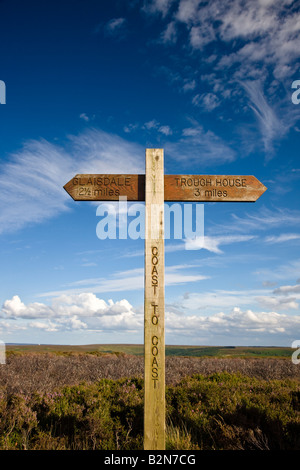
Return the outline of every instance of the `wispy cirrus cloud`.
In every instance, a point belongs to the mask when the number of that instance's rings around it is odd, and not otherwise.
[[[289,127],[286,122],[278,117],[275,110],[268,104],[264,95],[263,94],[261,84],[259,81],[245,81],[241,83],[248,95],[250,100],[250,107],[253,111],[258,121],[258,122],[267,159],[271,159],[274,149],[274,142],[281,140],[283,136],[287,133]]]
[[[168,142],[165,144],[165,148],[169,155],[176,160],[181,161],[197,162],[197,164],[204,167],[232,162],[236,159],[236,154],[225,141],[210,130],[205,131],[203,127],[197,123],[193,123],[190,127],[183,129],[181,138],[175,142]]]
[[[297,72],[300,53],[299,49],[300,17],[298,2],[291,0],[276,1],[256,0],[245,2],[241,0],[217,0],[205,2],[198,0],[185,0],[163,1],[154,0],[146,2],[147,7],[143,9],[149,14],[159,13],[163,30],[160,40],[168,47],[176,47],[191,53],[193,58],[198,58],[198,69],[205,73],[198,73],[183,66],[181,70],[166,64],[164,68],[171,83],[179,90],[184,90],[184,83],[197,80],[197,86],[193,88],[195,92],[191,102],[204,112],[211,112],[217,108],[217,119],[224,119],[225,105],[227,114],[230,106],[233,113],[239,116],[236,129],[242,126],[239,137],[248,154],[260,148],[256,132],[260,133],[262,145],[267,161],[273,157],[276,146],[296,124],[299,118],[295,109],[290,107],[290,79]],[[259,128],[254,129],[248,120],[250,110]],[[207,83],[206,76],[211,76]]]
[[[257,237],[253,235],[226,235],[224,236],[219,236],[215,237],[211,236],[206,236],[202,239],[197,238],[185,241],[185,248],[188,250],[196,250],[202,248],[211,252],[219,254],[224,253],[220,248],[220,246],[233,244],[242,242],[246,242],[252,240]]]
[[[224,224],[221,228],[216,227],[215,230],[230,231],[234,230],[239,233],[244,232],[250,233],[248,232],[256,233],[265,230],[291,226],[294,228],[300,224],[300,211],[295,209],[279,208],[270,209],[263,206],[254,213],[247,212],[243,217],[235,215],[233,212],[231,222],[228,226]]]
[[[294,279],[299,276],[300,268],[300,259],[298,258],[291,261],[284,262],[273,268],[267,268],[263,267],[256,270],[255,274],[260,277],[263,277],[264,279],[268,279],[272,281],[277,280],[282,280],[289,281],[290,279]]]
[[[16,231],[30,224],[40,223],[58,215],[63,212],[69,210],[70,199],[64,190],[63,185],[78,173],[97,173],[144,172],[144,156],[145,150],[140,145],[129,142],[116,135],[96,129],[88,129],[77,136],[71,134],[63,145],[51,143],[44,139],[38,140],[31,140],[25,143],[21,149],[11,154],[6,162],[2,163],[0,167],[0,184],[2,189],[0,196],[0,233]]]
[[[295,240],[299,240],[300,238],[300,234],[290,233],[286,234],[284,234],[267,236],[264,240],[267,243],[274,244],[278,243],[282,243],[289,242]]]
[[[257,62],[261,62],[266,66],[271,64],[275,66],[274,74],[278,77],[287,76],[296,65],[295,61],[299,58],[298,36],[300,28],[299,23],[299,11],[297,2],[290,0],[275,1],[255,0],[248,2],[240,0],[217,0],[205,2],[198,0],[154,0],[145,2],[143,10],[149,14],[160,13],[165,20],[174,28],[178,24],[185,25],[188,35],[188,42],[190,47],[195,50],[200,49],[214,42],[218,39],[227,43],[239,40],[227,55],[222,54],[230,67],[237,61],[242,66],[250,64],[253,68]]]
[[[53,297],[63,295],[70,295],[88,292],[95,294],[103,293],[122,292],[143,290],[144,286],[144,268],[139,268],[115,273],[110,277],[88,278],[75,281],[68,285],[63,287],[59,290],[55,291],[39,293],[37,297]],[[195,283],[208,278],[208,276],[201,274],[197,271],[193,272],[197,266],[189,266],[182,264],[184,265],[166,266],[165,271],[165,286],[183,285],[189,283]]]
[[[106,23],[103,27],[103,29],[104,35],[110,37],[114,39],[121,40],[125,38],[128,32],[127,27],[127,21],[124,17],[121,17],[117,18],[113,18]]]
[[[192,100],[192,103],[196,106],[201,107],[210,112],[212,111],[220,105],[220,102],[217,96],[213,93],[209,93],[205,94],[196,94]]]

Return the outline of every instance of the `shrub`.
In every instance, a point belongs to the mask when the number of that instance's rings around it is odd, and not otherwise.
[[[23,357],[13,358],[15,371],[25,365],[32,368],[32,375],[27,376],[22,390],[21,383],[13,383],[14,374],[9,376],[10,371],[4,368],[0,383],[0,449],[87,450],[137,450],[143,448],[143,381],[141,377],[104,378],[93,380],[91,374],[88,381],[80,381],[73,371],[69,377],[66,372],[63,381],[63,361],[74,359],[58,356],[53,360],[52,356],[47,371],[41,369],[40,358],[36,358],[31,365],[23,361]],[[300,450],[300,393],[299,380],[295,378],[270,378],[269,364],[265,373],[260,362],[258,375],[245,374],[245,366],[241,372],[232,372],[235,366],[230,362],[223,363],[229,370],[217,371],[217,362],[201,362],[204,373],[184,376],[181,380],[168,381],[166,389],[166,447],[170,450],[267,449]],[[88,356],[88,363],[82,358],[74,358],[77,365],[81,364],[79,377],[83,377],[84,365],[106,360],[113,377],[117,374],[113,367],[123,361],[123,357],[110,359]],[[49,370],[56,372],[59,379],[56,389]],[[44,383],[37,383],[36,378],[46,374]],[[129,371],[134,362],[128,361]],[[120,375],[125,370],[122,365]]]

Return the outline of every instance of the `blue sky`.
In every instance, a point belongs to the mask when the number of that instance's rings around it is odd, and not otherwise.
[[[0,237],[1,244],[0,339],[5,342],[73,344],[143,342],[143,240],[99,240],[96,235],[98,203],[73,202],[62,187],[77,173],[144,173],[145,148],[164,148],[166,174],[201,174],[254,175],[269,189],[254,203],[204,203],[204,246],[190,245],[183,240],[166,240],[166,344],[233,345],[269,345],[288,346],[300,336],[300,231],[299,184],[300,104],[292,100],[294,80],[300,80],[299,47],[300,17],[299,2],[288,0],[197,0],[57,1],[45,2],[5,0],[0,3],[0,36],[1,52],[0,79],[6,84],[6,104],[0,105]]]

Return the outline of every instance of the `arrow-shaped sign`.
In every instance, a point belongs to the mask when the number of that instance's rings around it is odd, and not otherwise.
[[[255,202],[267,189],[255,176],[234,175],[164,175],[164,201],[212,202]],[[131,174],[78,174],[67,183],[64,188],[73,199],[77,201],[99,201],[107,200],[111,201],[118,200],[120,196],[126,196],[128,201],[145,201],[145,175]]]

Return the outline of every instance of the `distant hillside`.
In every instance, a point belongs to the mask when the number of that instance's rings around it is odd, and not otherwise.
[[[166,356],[207,357],[265,357],[290,358],[292,353],[292,349],[287,347],[253,347],[217,346],[196,346],[166,345]],[[137,344],[101,344],[79,345],[49,345],[43,344],[39,345],[35,344],[6,344],[6,352],[23,353],[29,352],[42,353],[71,354],[81,354],[85,353],[98,355],[105,354],[123,354],[139,356],[143,356],[144,352],[144,346]]]

